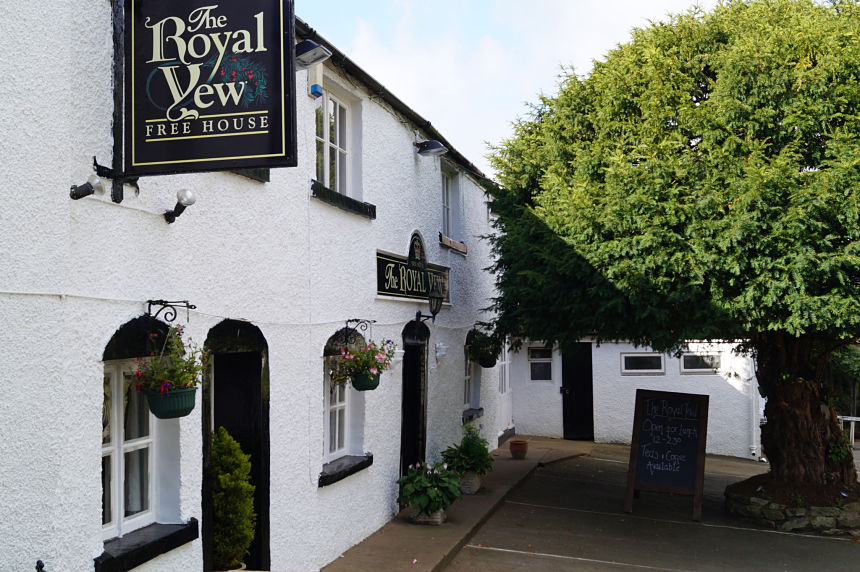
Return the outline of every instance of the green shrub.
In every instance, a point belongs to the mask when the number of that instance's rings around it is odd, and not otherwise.
[[[418,514],[430,514],[440,509],[446,510],[456,499],[461,498],[460,482],[456,473],[449,469],[440,462],[433,464],[419,462],[415,465],[410,465],[406,474],[398,479],[399,491],[398,502],[402,505],[406,505],[418,509]]]
[[[461,475],[468,471],[473,471],[479,475],[483,476],[492,469],[494,460],[489,451],[487,441],[481,437],[474,425],[470,422],[463,427],[463,436],[459,445],[453,445],[442,452],[442,457],[450,469]]]
[[[213,563],[216,569],[227,569],[239,565],[254,538],[256,518],[253,506],[255,486],[250,483],[251,464],[249,455],[243,453],[237,441],[231,437],[224,427],[219,427],[214,435],[211,456],[212,467],[214,518],[213,534],[214,542]]]

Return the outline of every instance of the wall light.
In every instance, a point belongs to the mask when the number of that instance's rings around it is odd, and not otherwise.
[[[428,295],[430,315],[423,315],[420,310],[416,313],[415,322],[422,322],[430,319],[435,323],[435,317],[441,309],[444,299],[444,295],[441,287],[438,282],[434,282]]]
[[[436,140],[428,140],[414,143],[418,154],[424,156],[437,156],[442,155],[448,152],[448,148],[446,147],[440,142]]]
[[[296,69],[301,70],[306,69],[329,58],[332,54],[330,50],[314,41],[308,39],[298,43],[295,47],[295,55]]]
[[[96,174],[91,174],[88,178],[86,183],[79,186],[75,185],[72,185],[70,191],[70,198],[73,200],[78,200],[95,193],[100,195],[104,194],[105,190],[103,184]]]
[[[187,207],[192,205],[197,201],[192,191],[186,189],[182,189],[177,192],[177,202],[173,210],[164,212],[164,217],[168,224],[173,223],[177,217],[181,215]]]

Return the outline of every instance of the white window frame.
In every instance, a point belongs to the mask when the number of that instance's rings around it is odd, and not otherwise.
[[[343,195],[352,196],[353,192],[351,188],[352,164],[352,109],[347,101],[326,89],[321,97],[315,101],[315,159],[319,162],[319,148],[322,143],[322,173],[317,168],[315,175],[318,181],[326,187]],[[330,131],[326,119],[330,104],[334,104],[335,108],[336,125],[335,130],[338,141],[331,141]],[[339,159],[335,163],[336,167],[335,184],[331,185],[330,164],[331,155],[333,151],[339,154],[343,154],[343,163]],[[316,132],[316,114],[321,109],[323,114],[322,136]]]
[[[686,375],[710,375],[717,374],[720,370],[722,366],[722,355],[718,352],[694,352],[683,352],[679,359],[679,363],[680,373]],[[717,365],[715,366],[704,368],[685,368],[684,358],[688,356],[693,356],[717,359]]]
[[[326,360],[325,387],[324,464],[349,454],[350,441],[351,437],[350,432],[350,403],[354,391],[348,383],[340,385],[332,383],[330,375],[334,365],[340,358],[335,356],[327,356]],[[332,437],[331,428],[333,415],[337,420],[337,416],[342,410],[343,418],[335,421],[336,428],[343,424],[343,440],[332,447]],[[335,400],[335,397],[342,395],[342,399]]]
[[[554,352],[553,348],[548,348],[544,346],[530,346],[526,348],[527,359],[529,366],[529,383],[552,383],[555,377],[554,373],[553,362]],[[533,379],[532,374],[531,363],[550,363],[550,379]],[[536,350],[549,351],[549,357],[532,357],[532,350]]]
[[[444,236],[460,243],[463,239],[461,229],[462,210],[460,188],[460,172],[448,162],[443,160],[441,164],[441,208],[442,220],[441,231]]]
[[[622,352],[620,355],[620,361],[621,375],[665,375],[665,358],[664,354],[656,352]],[[660,361],[660,367],[657,369],[635,369],[626,367],[626,357],[659,357]]]
[[[463,378],[464,380],[463,406],[464,410],[472,407],[473,390],[472,385],[472,373],[473,369],[472,367],[473,363],[470,357],[470,346],[465,345],[464,374]]]
[[[507,342],[504,342],[497,363],[499,375],[499,395],[506,395],[510,389],[510,384],[508,368],[508,355]]]
[[[110,442],[102,444],[101,458],[110,456],[111,477],[110,482],[111,521],[102,525],[102,539],[119,537],[155,522],[155,508],[158,502],[155,484],[157,472],[157,424],[153,415],[146,407],[149,431],[147,436],[125,442],[124,424],[120,422],[124,417],[123,410],[125,400],[110,398],[110,419],[109,424],[111,436]],[[129,517],[124,517],[125,507],[124,489],[125,481],[125,454],[142,449],[148,449],[147,470],[147,485],[148,505],[146,509]],[[109,378],[111,396],[125,396],[124,374],[132,375],[136,368],[136,360],[112,360],[104,362],[104,377]],[[104,480],[102,479],[102,493],[104,496]]]
[[[448,237],[452,237],[453,232],[452,208],[453,180],[452,174],[443,168],[442,173],[442,234]]]

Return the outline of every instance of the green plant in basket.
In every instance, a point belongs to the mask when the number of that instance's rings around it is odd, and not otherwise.
[[[418,462],[414,465],[410,465],[406,474],[398,479],[399,491],[398,502],[418,510],[418,514],[430,514],[440,509],[445,510],[457,499],[462,497],[459,476],[444,463],[438,462],[434,464]]]
[[[393,340],[387,340],[381,344],[372,341],[362,346],[345,349],[341,349],[341,357],[335,369],[332,373],[332,383],[342,384],[352,380],[359,375],[377,376],[390,367],[395,351],[395,346]]]
[[[150,357],[137,359],[137,369],[134,375],[137,391],[167,393],[171,390],[195,388],[201,381],[202,373],[208,362],[208,353],[202,350],[189,339],[187,345],[182,338],[184,331],[182,324],[170,327],[161,348],[151,347]],[[152,332],[149,341],[154,345],[159,335]]]
[[[493,468],[494,460],[489,451],[487,440],[482,438],[474,424],[470,422],[463,427],[463,436],[459,444],[450,446],[441,453],[443,459],[450,469],[462,476],[466,472],[471,471],[481,476],[485,475]]]

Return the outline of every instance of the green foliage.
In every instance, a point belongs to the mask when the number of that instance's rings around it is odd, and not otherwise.
[[[842,461],[846,459],[852,455],[852,447],[848,436],[843,434],[843,439],[840,441],[832,442],[828,443],[826,456],[828,461],[833,465],[837,465]]]
[[[756,332],[781,332],[796,338],[810,333],[832,343],[860,335],[860,168],[860,83],[860,9],[854,0],[827,6],[807,0],[756,0],[724,3],[708,14],[695,10],[633,32],[632,42],[619,46],[584,79],[568,73],[555,97],[544,97],[515,128],[515,136],[496,149],[493,159],[503,188],[496,192],[491,208],[500,215],[494,245],[499,296],[494,303],[496,333],[566,343],[594,334],[601,340],[628,340],[662,349],[674,349],[686,339],[751,339]]]
[[[182,337],[184,330],[182,325],[170,327],[162,348],[151,348],[151,357],[137,359],[136,386],[138,390],[166,393],[173,389],[185,389],[194,387],[201,382],[201,374],[208,365],[208,352],[203,351],[189,339],[187,344],[183,342]],[[157,340],[158,334],[150,334],[150,341]]]
[[[398,503],[418,509],[418,514],[430,514],[440,509],[446,510],[456,499],[461,498],[460,482],[459,478],[455,472],[448,469],[446,465],[440,462],[434,464],[418,462],[414,465],[410,465],[406,474],[398,479],[399,490]]]
[[[453,445],[440,453],[450,469],[462,476],[466,471],[472,471],[482,476],[492,469],[494,460],[489,451],[487,441],[481,437],[474,425],[470,422],[463,427],[463,437],[458,445]]]
[[[372,341],[360,347],[341,349],[341,358],[338,362],[337,368],[332,372],[332,382],[342,384],[358,375],[377,375],[389,368],[395,352],[395,346],[393,341],[389,339],[378,345]]]
[[[253,506],[255,486],[250,483],[250,455],[243,453],[237,441],[231,437],[224,427],[219,427],[213,438],[211,457],[212,475],[212,489],[214,510],[213,527],[214,547],[213,562],[216,569],[226,569],[237,565],[241,562],[254,538],[256,518]]]
[[[476,361],[483,367],[493,367],[496,363],[498,356],[502,349],[502,345],[497,338],[477,329],[471,329],[467,335],[465,344],[469,346],[469,356],[471,360]]]

